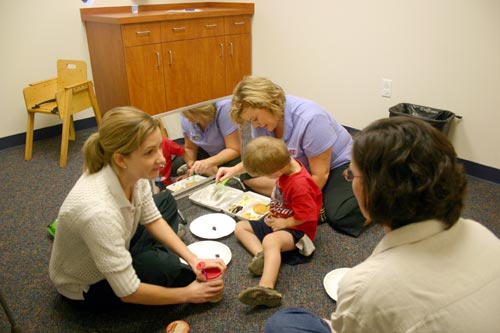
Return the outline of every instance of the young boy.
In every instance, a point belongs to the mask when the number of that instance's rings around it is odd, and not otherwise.
[[[156,184],[160,190],[164,190],[167,186],[173,183],[171,176],[172,166],[172,155],[177,156],[184,158],[185,152],[185,148],[174,141],[164,137],[163,139],[161,148],[166,161],[166,162],[162,170],[160,170],[160,176],[162,179],[158,182],[157,180]]]
[[[274,289],[282,261],[289,264],[298,264],[306,262],[314,251],[313,242],[318,222],[319,213],[322,206],[322,192],[303,165],[298,161],[291,158],[286,145],[282,140],[267,136],[263,136],[252,140],[247,144],[243,158],[243,164],[248,173],[254,177],[263,176],[278,177],[271,196],[270,211],[269,215],[258,221],[238,221],[235,231],[236,237],[254,257],[248,266],[249,271],[255,275],[261,276],[258,286],[245,289],[239,295],[240,302],[250,305],[264,305],[268,307],[279,306],[283,295]]]

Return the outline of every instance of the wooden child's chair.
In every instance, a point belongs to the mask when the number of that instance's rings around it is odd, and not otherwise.
[[[51,79],[29,84],[23,91],[24,98],[28,115],[26,138],[25,156],[25,160],[31,160],[32,156],[34,121],[35,113],[40,113],[58,116],[62,121],[62,133],[60,157],[59,163],[60,167],[65,167],[67,163],[68,147],[68,141],[76,139],[73,117],[74,114],[92,107],[93,109],[98,127],[101,122],[102,116],[95,95],[92,81],[87,79],[87,66],[85,61],[71,60],[57,60],[57,77]]]

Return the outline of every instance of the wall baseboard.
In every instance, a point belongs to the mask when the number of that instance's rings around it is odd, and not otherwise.
[[[34,133],[34,141],[50,138],[51,137],[60,136],[62,131],[62,124],[52,126],[35,130]],[[25,145],[26,132],[2,138],[0,138],[0,150],[22,145]],[[94,117],[74,121],[76,131],[93,127],[97,127],[96,121]]]
[[[471,176],[487,181],[497,184],[500,184],[500,169],[498,169],[473,162],[459,158],[459,160],[463,165],[467,175]],[[360,130],[345,126],[344,126],[352,135],[360,131]]]
[[[468,175],[500,185],[500,169],[495,168],[483,165],[470,161],[458,158],[463,165],[465,170]]]
[[[471,176],[500,185],[500,169],[487,166],[459,158],[459,160],[464,166],[466,173]],[[62,124],[48,127],[35,130],[34,135],[34,141],[40,140],[61,135],[62,128]],[[0,138],[0,150],[1,150],[25,144],[26,133],[22,133],[18,134],[2,138]],[[97,125],[94,117],[75,121],[75,130],[80,130],[98,126]],[[352,135],[359,131],[359,130],[345,126],[344,126]]]

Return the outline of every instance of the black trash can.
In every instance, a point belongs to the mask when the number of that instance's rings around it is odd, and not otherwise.
[[[444,135],[448,134],[453,118],[463,118],[456,115],[450,111],[437,109],[425,106],[418,105],[406,103],[401,103],[389,108],[390,117],[397,116],[404,116],[417,118],[422,120],[430,124],[434,127],[441,131]]]

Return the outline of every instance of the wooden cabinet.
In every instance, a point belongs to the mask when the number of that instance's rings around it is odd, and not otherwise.
[[[163,53],[165,61],[165,91],[169,108],[173,109],[192,104],[202,101],[224,96],[225,90],[224,17],[217,18],[170,21],[162,23],[163,36],[167,42],[163,44]]]
[[[251,74],[251,16],[247,15],[243,16],[225,17],[225,30],[228,34],[225,38],[226,51],[225,78],[226,84],[225,95],[231,95],[235,86],[245,75]]]
[[[204,6],[197,11],[183,12],[179,9],[180,4],[140,6],[138,16],[122,11],[120,7],[81,9],[86,26],[94,82],[98,101],[103,111],[122,105],[133,105],[151,114],[158,114],[184,106],[220,97],[231,94],[234,87],[245,75],[251,74],[251,19],[253,12],[253,4],[221,3],[209,3],[181,4],[186,8],[196,8]],[[169,12],[169,8],[176,9],[176,12]]]

